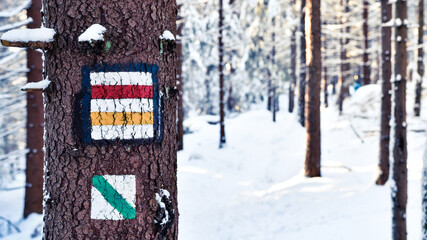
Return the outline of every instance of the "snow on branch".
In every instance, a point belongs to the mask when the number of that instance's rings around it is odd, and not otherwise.
[[[22,3],[22,4],[18,6],[13,9],[9,9],[5,11],[1,11],[0,13],[0,17],[5,18],[14,16],[21,12],[22,10],[27,9],[31,6],[31,0],[28,0]]]
[[[38,82],[30,82],[24,85],[21,89],[23,91],[32,91],[45,90],[50,84],[52,82],[46,79]]]
[[[78,37],[78,41],[81,42],[103,41],[104,41],[104,33],[106,32],[106,28],[103,26],[99,24],[93,24],[87,29]]]
[[[52,42],[54,41],[54,37],[56,33],[54,29],[48,28],[39,28],[35,29],[17,29],[11,30],[5,33],[1,37],[1,42],[3,46],[14,47],[24,47],[39,48],[44,49],[52,47]]]
[[[162,40],[165,40],[174,41],[175,39],[174,35],[168,30],[165,30],[161,36],[158,37]]]

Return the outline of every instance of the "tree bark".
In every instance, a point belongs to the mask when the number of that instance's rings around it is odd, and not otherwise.
[[[177,28],[176,51],[177,57],[176,76],[178,95],[177,119],[177,150],[183,150],[183,141],[184,129],[183,124],[184,118],[183,95],[183,89],[182,66],[183,62],[182,47],[182,43],[180,38],[182,33],[183,23],[179,22]],[[178,6],[177,21],[182,20],[181,15],[180,17],[179,11],[181,6],[182,5]]]
[[[418,25],[419,23],[418,32],[418,45],[420,46],[418,50],[417,69],[416,85],[415,94],[414,115],[416,116],[420,116],[421,105],[422,87],[422,82],[424,73],[423,52],[423,41],[424,13],[424,0],[419,0],[418,9]]]
[[[43,128],[44,124],[43,101],[43,97],[41,92],[27,92],[27,147],[30,151],[26,156],[26,185],[25,196],[24,217],[27,217],[31,213],[42,213],[43,191]],[[41,54],[35,50],[31,49],[27,49],[27,66],[30,71],[27,74],[28,82],[37,82],[42,80],[42,75],[43,67]],[[33,18],[32,22],[28,24],[27,28],[39,28],[41,25],[41,0],[33,0],[31,6],[27,11],[27,16]]]
[[[301,0],[301,8],[300,29],[301,33],[300,42],[300,72],[299,87],[298,108],[299,122],[304,128],[305,124],[305,109],[306,75],[306,50],[305,21],[305,14],[306,0]]]
[[[46,27],[55,29],[57,34],[52,51],[47,51],[45,55],[45,70],[52,87],[45,94],[45,151],[44,239],[177,239],[178,224],[176,160],[176,96],[171,95],[169,89],[174,89],[176,80],[175,69],[176,57],[170,41],[160,40],[159,36],[166,30],[176,33],[176,1],[135,0],[131,1],[44,0],[43,4]],[[147,116],[139,111],[114,112],[119,118],[112,117],[113,125],[103,122],[109,120],[100,109],[111,108],[110,104],[100,104],[98,109],[93,101],[100,96],[108,100],[108,95],[95,91],[101,89],[125,97],[127,93],[137,93],[141,95],[133,98],[143,104],[142,94],[155,104],[147,104],[148,108],[153,105],[152,116],[140,121],[138,125],[128,125],[138,121],[131,114]],[[95,22],[106,27],[104,46],[91,47],[78,42],[78,36]],[[110,81],[137,81],[134,86],[123,83],[123,90],[128,86],[147,91],[114,91],[115,87],[105,87],[118,84],[96,85],[94,76]],[[97,124],[108,128],[117,123],[117,130],[100,132],[95,131]],[[111,104],[116,108],[140,108],[134,104],[127,105],[123,104]],[[152,131],[138,131],[137,126],[142,127],[151,121]],[[143,80],[149,82],[147,88],[140,88],[139,84]],[[91,104],[99,117],[91,118]],[[116,73],[120,78],[110,77],[102,72]],[[129,78],[131,72],[140,77],[136,79]],[[123,130],[127,125],[132,130],[129,134]],[[117,138],[108,134],[118,134]],[[109,212],[107,207],[114,209]]]
[[[307,139],[305,163],[305,175],[309,177],[314,177],[321,176],[320,168],[321,146],[320,112],[320,95],[322,78],[321,55],[321,30],[320,7],[320,0],[308,0],[306,8],[306,28],[307,54],[307,67],[308,71],[306,95],[305,94],[306,102],[306,119]]]
[[[396,188],[392,189],[393,211],[393,240],[407,240],[406,221],[407,189],[407,160],[406,105],[406,82],[407,60],[406,40],[407,38],[407,11],[406,0],[397,0],[395,5],[396,19],[400,19],[402,24],[396,24],[395,37],[395,77],[394,86],[394,114],[395,118],[394,125],[394,137],[393,156],[394,160],[393,167],[393,180],[394,178]]]
[[[274,67],[275,63],[275,17],[273,17],[272,20],[272,45],[273,43],[271,54],[271,60],[272,66],[271,64],[271,68],[272,92],[272,118],[273,122],[276,122],[276,114],[277,108],[276,103],[277,105],[276,94],[276,79],[273,78]]]
[[[222,148],[226,142],[225,133],[225,128],[224,119],[225,115],[224,110],[224,84],[223,63],[223,58],[224,54],[223,49],[223,44],[222,40],[223,36],[223,0],[219,0],[219,39],[218,37],[219,43],[219,84],[220,92],[219,97],[220,97],[219,101],[220,109],[220,142],[219,147]]]
[[[379,176],[377,177],[376,184],[380,185],[384,185],[387,181],[389,177],[389,153],[390,131],[391,107],[391,83],[390,81],[392,72],[391,63],[391,27],[387,26],[382,26],[381,29],[382,62],[381,67],[382,75],[382,88],[381,109],[380,132],[379,169]],[[392,5],[386,0],[381,0],[381,15],[382,23],[386,23],[390,21],[392,16]]]
[[[364,43],[363,64],[363,85],[371,84],[370,83],[370,73],[369,54],[368,52],[369,48],[368,27],[368,15],[369,5],[368,0],[363,0],[363,31]]]

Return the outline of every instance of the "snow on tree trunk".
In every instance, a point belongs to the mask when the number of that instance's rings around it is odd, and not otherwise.
[[[407,11],[406,0],[397,0],[395,6],[395,11],[396,15],[395,22],[395,61],[394,72],[395,76],[394,81],[394,129],[393,164],[393,179],[395,182],[396,187],[392,190],[393,212],[392,231],[393,240],[407,240],[406,221],[407,191],[407,158],[406,105],[406,83],[407,61],[406,38],[407,40]]]
[[[381,67],[382,75],[382,88],[380,129],[379,160],[379,175],[375,183],[379,185],[384,185],[387,181],[389,177],[389,170],[390,166],[389,159],[390,128],[391,110],[391,83],[390,81],[392,72],[391,61],[391,26],[381,26],[381,39],[382,55],[381,53],[382,61]],[[392,4],[387,0],[381,0],[381,15],[382,23],[385,24],[391,20],[392,12]]]
[[[43,193],[43,161],[44,157],[43,152],[43,127],[44,123],[43,104],[43,97],[41,92],[32,91],[27,93],[27,148],[30,150],[26,157],[26,183],[28,184],[25,191],[24,217],[27,217],[31,213],[42,213]],[[42,80],[43,67],[41,53],[33,49],[27,48],[27,66],[30,71],[27,74],[28,82],[38,82]],[[40,28],[41,24],[41,0],[33,0],[31,6],[27,11],[27,16],[34,20],[26,27],[31,28]]]
[[[322,78],[321,77],[322,68],[321,67],[321,31],[320,8],[320,0],[308,0],[306,8],[306,27],[305,29],[307,45],[307,86],[305,98],[306,98],[306,120],[305,124],[307,131],[307,140],[305,162],[305,176],[312,177],[320,176],[321,139],[320,118],[320,95]]]
[[[219,146],[221,149],[226,142],[225,133],[225,128],[224,119],[225,115],[224,108],[224,83],[223,62],[223,55],[224,57],[223,47],[223,0],[219,0],[219,35],[218,39],[219,43],[219,87],[220,95],[219,93],[220,119],[220,142]]]
[[[419,0],[418,9],[418,25],[419,23],[418,32],[418,44],[420,47],[418,48],[417,65],[416,85],[415,92],[414,116],[420,116],[421,105],[422,87],[422,82],[424,73],[423,52],[423,41],[424,13],[424,0]]]
[[[369,4],[368,0],[363,0],[363,33],[364,43],[363,64],[363,85],[371,84],[370,83],[370,70],[369,55],[368,50],[369,52],[369,48],[368,27],[368,18]]]
[[[301,4],[300,29],[301,33],[300,40],[300,73],[299,86],[298,109],[299,121],[302,126],[306,125],[305,124],[305,109],[306,75],[306,50],[305,27],[305,14],[306,0],[301,0]]]
[[[159,38],[165,30],[176,31],[176,1],[137,0],[133,1],[91,1],[83,0],[69,1],[43,0],[45,26],[56,30],[57,36],[52,49],[45,53],[45,69],[47,77],[52,81],[51,86],[44,96],[45,106],[45,149],[44,239],[177,239],[178,210],[177,206],[176,117],[176,98],[170,93],[176,84],[174,44],[168,40]],[[95,22],[106,27],[105,41],[103,45],[79,43],[77,37]]]

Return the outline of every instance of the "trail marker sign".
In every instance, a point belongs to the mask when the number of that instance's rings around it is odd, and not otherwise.
[[[161,139],[161,127],[162,123],[161,114],[161,104],[157,81],[157,66],[140,63],[128,63],[130,64],[98,65],[90,68],[85,66],[82,71],[83,79],[83,99],[82,104],[83,138],[85,143],[92,143],[102,141],[110,141],[118,139],[122,141],[135,142],[149,142]]]
[[[94,175],[92,179],[91,206],[91,219],[112,220],[117,220],[134,219],[136,215],[136,181],[134,175]]]

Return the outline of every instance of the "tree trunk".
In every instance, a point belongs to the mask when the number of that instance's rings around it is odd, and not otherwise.
[[[184,132],[183,123],[184,119],[183,96],[183,89],[182,66],[183,62],[182,47],[182,43],[180,38],[182,34],[183,22],[179,22],[177,28],[176,51],[177,56],[176,65],[176,76],[178,95],[177,118],[177,150],[183,150],[183,138]],[[181,5],[178,8],[177,21],[183,20],[182,19],[179,14],[180,9]]]
[[[400,19],[402,24],[396,24],[395,37],[395,63],[394,110],[395,121],[394,126],[394,137],[393,156],[394,160],[393,167],[393,176],[396,186],[392,193],[393,207],[393,240],[406,240],[407,233],[406,230],[406,216],[407,194],[407,163],[406,110],[406,82],[407,60],[406,42],[407,34],[407,28],[406,24],[407,20],[407,11],[406,0],[397,0],[395,5],[396,19]]]
[[[56,30],[54,48],[45,53],[45,71],[51,83],[50,89],[45,92],[45,151],[44,239],[177,239],[178,224],[176,160],[176,98],[169,90],[175,88],[175,53],[171,41],[158,38],[166,29],[176,35],[176,1],[135,0],[131,2],[78,0],[74,1],[44,0],[45,26]],[[78,42],[78,36],[95,22],[106,27],[105,40],[92,45],[85,42]]]
[[[341,53],[340,57],[341,61],[340,68],[340,75],[338,80],[339,88],[338,105],[339,109],[339,113],[342,114],[343,110],[343,103],[344,99],[348,93],[348,88],[345,84],[347,77],[349,69],[349,64],[347,61],[347,54],[346,50],[348,42],[349,42],[348,38],[344,37],[342,37],[341,42]],[[341,2],[344,8],[344,13],[349,13],[348,0],[341,0]],[[343,23],[342,31],[340,32],[344,33],[344,28],[347,35],[349,32],[349,27],[344,27],[344,25],[347,21],[346,19],[345,23],[342,18],[341,21],[342,25]]]
[[[292,32],[291,41],[291,64],[290,62],[291,68],[291,81],[289,85],[289,101],[288,110],[291,114],[293,112],[294,106],[294,100],[295,88],[297,79],[296,74],[296,30],[295,28]]]
[[[321,84],[322,80],[321,75],[322,70],[321,65],[321,30],[320,7],[320,0],[308,0],[306,8],[306,29],[307,43],[307,67],[308,71],[306,95],[305,94],[306,102],[306,119],[307,139],[305,163],[305,175],[309,177],[316,177],[321,175],[320,170],[321,144],[320,113],[320,98]]]
[[[329,84],[327,72],[327,65],[324,63],[323,71],[324,75],[323,87],[324,99],[324,107],[327,108],[328,106],[328,86]],[[325,55],[324,58],[324,62],[326,62],[327,43],[327,39],[325,34],[324,36],[323,43]],[[326,24],[325,22],[324,24]]]
[[[277,109],[276,102],[277,104],[276,97],[276,79],[273,78],[273,74],[275,70],[274,65],[275,67],[275,17],[273,17],[272,20],[272,43],[271,60],[272,65],[271,66],[271,73],[272,87],[272,118],[273,122],[276,122],[276,113]]]
[[[30,151],[26,156],[26,185],[25,196],[24,217],[27,217],[31,213],[42,213],[43,191],[43,160],[44,156],[43,151],[43,127],[44,123],[43,102],[43,97],[41,92],[33,92],[27,92],[27,147]],[[41,53],[29,48],[27,50],[27,66],[30,71],[27,74],[28,82],[37,82],[42,80],[43,67]],[[31,6],[27,11],[27,16],[33,18],[32,22],[28,24],[27,28],[39,28],[41,25],[41,0],[33,0]]]
[[[423,164],[423,168],[422,187],[422,240],[427,239],[427,142],[424,147]]]
[[[305,124],[305,109],[306,75],[306,50],[305,27],[305,14],[306,0],[301,0],[301,8],[300,29],[301,33],[300,40],[300,73],[299,86],[298,109],[299,121],[302,126],[306,125]]]
[[[369,48],[368,27],[368,15],[369,5],[368,0],[363,0],[363,31],[364,43],[363,64],[363,85],[371,84],[370,83],[370,73],[369,54],[368,52]]]
[[[418,45],[420,45],[420,48],[418,50],[417,69],[416,86],[415,94],[414,115],[416,116],[420,116],[421,103],[422,89],[422,82],[424,73],[423,54],[423,31],[424,23],[423,19],[424,19],[423,13],[424,5],[424,0],[419,0],[418,13],[419,20],[418,25],[419,23],[418,32]]]
[[[224,57],[223,48],[223,44],[222,40],[223,36],[223,0],[219,0],[219,39],[218,37],[219,43],[219,79],[220,83],[219,84],[220,92],[219,96],[220,96],[219,102],[220,108],[220,142],[219,147],[222,148],[226,142],[225,133],[225,128],[224,119],[225,115],[224,110],[224,84],[223,63],[223,55]]]
[[[391,107],[391,84],[390,80],[392,72],[391,63],[391,27],[387,26],[382,26],[381,29],[382,59],[382,63],[381,67],[382,71],[382,87],[381,110],[380,133],[380,141],[379,164],[379,175],[375,183],[379,185],[384,185],[387,181],[389,177],[389,153],[390,131]],[[392,15],[392,6],[388,0],[381,0],[381,15],[382,23],[390,22]]]

